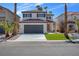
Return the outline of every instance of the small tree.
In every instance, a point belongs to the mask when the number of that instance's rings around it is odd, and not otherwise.
[[[14,25],[13,23],[9,23],[5,21],[1,21],[3,22],[0,22],[0,26],[3,27],[3,28],[5,32],[5,38],[6,38],[12,35],[13,31]]]

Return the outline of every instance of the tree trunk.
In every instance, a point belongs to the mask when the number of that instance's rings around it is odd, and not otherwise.
[[[65,8],[64,6],[65,11],[64,16],[64,32],[65,30],[64,34],[66,38],[70,40],[69,35],[68,37],[67,26],[67,6],[65,2]]]
[[[17,24],[16,15],[17,9],[17,5],[18,4],[14,3],[14,24],[13,35],[16,35],[17,33]]]
[[[5,34],[5,38],[8,38],[9,37],[9,33],[8,32]]]

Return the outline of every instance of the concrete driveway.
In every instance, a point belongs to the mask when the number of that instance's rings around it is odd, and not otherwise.
[[[48,39],[46,39],[44,34],[22,34],[15,40],[8,40],[11,41],[46,41]]]

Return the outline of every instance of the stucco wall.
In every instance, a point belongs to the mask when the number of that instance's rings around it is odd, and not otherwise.
[[[55,19],[57,19],[56,23],[59,23],[59,24],[56,25],[56,30],[57,29],[59,29],[57,27],[61,25],[58,25],[61,24],[62,21],[64,24],[64,15],[60,15],[60,16]],[[79,19],[79,15],[72,15],[68,14],[67,17],[67,21],[74,21],[74,16],[78,17],[76,18]],[[76,24],[74,23],[69,23],[68,22],[67,27],[70,25],[73,25],[74,29],[74,30],[78,30],[78,28]],[[63,26],[63,25],[62,24],[62,26]]]
[[[53,23],[50,23],[50,27],[51,25],[50,30],[53,32],[55,29]]]
[[[8,10],[3,8],[2,11],[2,13],[0,13],[0,17],[4,17],[6,21],[7,20],[9,22],[13,22],[14,18],[14,14]],[[16,16],[17,20],[19,20],[19,17]]]
[[[23,20],[30,19],[37,19],[46,20],[46,17],[37,17],[37,13],[31,13],[32,15],[32,17],[24,17]],[[30,14],[28,13],[22,13],[25,14]],[[38,13],[41,14],[45,14],[43,13]]]
[[[5,10],[6,12],[6,20],[10,21],[8,22],[13,22],[14,20],[14,14],[10,13],[9,11]],[[16,19],[19,20],[19,17],[16,16]]]

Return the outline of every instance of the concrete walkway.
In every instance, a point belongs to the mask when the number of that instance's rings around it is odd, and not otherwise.
[[[46,39],[44,34],[24,34],[20,35],[16,40],[7,40],[9,41],[13,41],[11,42],[16,41],[47,41],[47,39]]]

